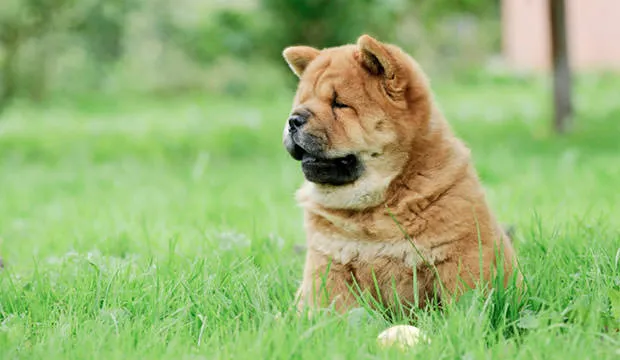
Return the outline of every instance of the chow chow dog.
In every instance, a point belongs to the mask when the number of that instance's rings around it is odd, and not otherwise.
[[[432,298],[440,303],[449,302],[481,280],[488,284],[500,270],[500,282],[506,283],[516,267],[514,251],[510,240],[490,210],[466,145],[456,138],[434,99],[427,77],[417,62],[397,46],[384,43],[364,34],[353,44],[319,50],[308,46],[290,46],[283,51],[283,56],[299,81],[292,109],[284,127],[283,144],[291,157],[300,162],[305,181],[296,194],[297,201],[303,209],[307,244],[303,279],[297,294],[299,309],[330,306],[341,312],[358,306],[358,296],[369,296],[384,306],[424,307]]]

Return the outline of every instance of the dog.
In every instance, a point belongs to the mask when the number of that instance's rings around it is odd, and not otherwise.
[[[471,159],[470,151],[463,142],[456,138],[435,100],[426,75],[418,63],[398,46],[381,42],[368,35],[361,35],[357,43],[322,49],[299,45],[287,47],[281,54],[299,80],[291,111],[284,128],[283,145],[293,159],[300,162],[305,181],[296,194],[296,200],[303,209],[306,238],[306,255],[302,281],[296,296],[298,310],[331,307],[342,313],[359,305],[359,296],[369,296],[384,307],[425,307],[432,299],[442,303],[456,299],[480,280],[488,285],[499,270],[503,270],[503,282],[505,286],[516,269],[516,256],[511,241],[491,211]]]

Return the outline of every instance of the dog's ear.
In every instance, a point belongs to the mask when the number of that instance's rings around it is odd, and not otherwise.
[[[364,68],[373,75],[385,77],[386,85],[390,86],[392,90],[398,90],[404,86],[405,78],[402,68],[399,64],[399,60],[388,47],[372,37],[368,35],[362,35],[357,42],[359,49],[358,58]]]
[[[319,55],[320,51],[316,48],[305,46],[293,46],[285,49],[282,54],[292,71],[299,77],[301,77],[303,73],[312,60],[313,60]]]

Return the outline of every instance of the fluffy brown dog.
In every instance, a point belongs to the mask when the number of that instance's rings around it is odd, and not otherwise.
[[[466,146],[455,137],[435,102],[424,73],[415,61],[396,46],[381,43],[368,35],[359,37],[357,44],[319,50],[304,45],[286,48],[282,54],[300,80],[291,115],[284,129],[284,145],[293,158],[300,161],[306,181],[297,194],[297,200],[304,209],[307,238],[307,254],[302,284],[298,292],[300,308],[332,305],[341,312],[357,305],[355,292],[367,293],[385,306],[423,306],[431,297],[446,302],[481,279],[490,280],[494,268],[504,268],[506,282],[514,268],[513,249],[508,238],[492,215]]]

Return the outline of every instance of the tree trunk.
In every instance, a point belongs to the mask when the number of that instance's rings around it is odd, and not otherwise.
[[[37,43],[37,55],[35,60],[36,62],[36,67],[30,75],[29,88],[30,86],[29,92],[32,99],[36,102],[40,102],[44,100],[47,94],[48,86],[48,71],[50,59],[53,59],[52,46],[53,40],[55,40],[44,34],[34,39]]]
[[[0,71],[0,78],[2,81],[0,85],[1,92],[0,93],[0,114],[4,110],[15,95],[17,91],[17,71],[16,67],[17,63],[17,56],[19,48],[19,41],[13,42],[6,42],[4,48],[6,55]]]
[[[573,108],[571,94],[572,81],[569,63],[566,21],[565,0],[548,0],[550,20],[551,53],[553,70],[554,96],[554,128],[557,133],[564,133],[570,130],[572,123]]]

